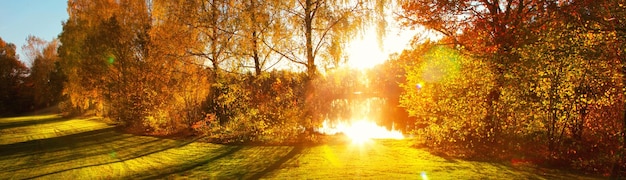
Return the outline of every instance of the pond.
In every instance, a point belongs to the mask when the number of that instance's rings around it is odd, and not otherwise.
[[[328,135],[343,134],[349,137],[354,143],[362,143],[371,139],[400,139],[404,138],[402,131],[395,128],[395,123],[393,119],[385,119],[384,112],[387,104],[384,98],[373,97],[361,98],[362,97],[360,93],[355,93],[357,98],[343,99],[336,99],[332,101],[330,109],[326,115],[321,127],[317,128],[316,131]],[[384,126],[384,124],[388,124],[388,122],[392,122],[390,127]]]

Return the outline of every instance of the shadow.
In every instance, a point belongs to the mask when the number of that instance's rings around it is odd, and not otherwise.
[[[72,153],[54,156],[50,158],[37,158],[37,162],[34,166],[24,167],[13,169],[8,169],[5,171],[17,171],[27,169],[35,169],[46,166],[52,164],[82,159],[87,159],[109,153],[114,152],[109,149],[97,148],[99,147],[91,148],[83,147],[81,146],[80,150],[74,151]],[[144,142],[131,144],[124,146],[116,147],[119,149],[132,149],[133,147],[145,145],[150,144],[158,144],[163,142],[155,138],[155,140],[148,141]],[[47,153],[55,153],[51,152],[46,151],[37,154]],[[31,156],[38,155],[36,154],[32,154]]]
[[[457,163],[458,161],[457,159],[445,153],[437,152],[428,152],[435,156],[441,157],[442,158],[446,160],[446,162],[453,163]]]
[[[157,139],[150,142],[147,142],[148,146],[142,148],[138,148],[139,144],[131,144],[126,147],[118,147],[119,150],[125,149],[128,150],[135,150],[131,153],[128,153],[132,155],[107,162],[101,163],[87,164],[75,167],[71,167],[58,170],[51,172],[29,177],[25,179],[33,179],[64,172],[80,169],[92,167],[112,164],[140,158],[150,155],[168,150],[174,148],[185,146],[198,140],[198,138],[185,141],[177,141],[162,139]],[[168,142],[167,141],[175,143],[170,143],[168,144],[164,142]],[[86,157],[80,157],[76,159],[85,158]]]
[[[45,119],[39,119],[24,121],[13,122],[7,123],[0,123],[0,130],[2,129],[6,129],[19,127],[28,126],[39,124],[43,124],[59,122],[65,121],[69,120],[67,118],[59,117],[55,118]]]
[[[62,136],[34,140],[3,145],[0,145],[0,157],[11,156],[16,155],[29,156],[35,154],[40,153],[45,150],[45,152],[52,152],[57,150],[61,150],[69,145],[72,145],[72,143],[81,142],[86,142],[86,144],[81,144],[81,146],[85,146],[115,141],[120,139],[115,138],[116,131],[114,127],[106,128],[78,133]]]
[[[119,134],[113,127],[56,137],[29,141],[5,145],[0,146],[0,159],[9,160],[15,160],[20,163],[8,164],[2,167],[4,172],[15,172],[27,169],[38,169],[47,165],[70,161],[81,159],[86,159],[108,153],[112,150],[109,148],[103,148],[103,146],[110,146],[119,142],[123,142],[133,137],[126,135]],[[144,144],[159,143],[157,138],[153,140],[137,141],[115,148],[126,148],[130,149]],[[25,162],[20,162],[22,159],[29,159]]]
[[[298,146],[294,146],[294,148],[286,155],[282,157],[278,160],[266,168],[262,171],[255,174],[248,179],[259,179],[271,172],[276,170],[280,168],[280,166],[286,162],[302,152],[304,148],[304,146],[300,146],[302,145]]]
[[[79,169],[93,167],[134,160],[171,149],[183,147],[200,139],[201,137],[182,140],[175,140],[127,134],[121,133],[114,125],[104,128],[79,132],[59,136],[0,145],[0,159],[3,164],[1,174],[10,175],[9,179],[15,178],[20,179],[27,179],[38,178]],[[222,154],[215,156],[193,164],[189,164],[169,174],[186,171],[232,154],[243,148],[243,146],[225,146]],[[64,121],[69,119],[52,117],[51,118],[34,120],[26,118],[22,121],[0,124],[0,128],[24,127],[42,124]],[[25,137],[31,138],[39,135],[27,132]],[[168,174],[157,175],[147,178],[163,177]],[[8,177],[0,177],[1,180]]]
[[[574,171],[561,167],[547,167],[539,163],[535,163],[531,161],[540,161],[540,158],[531,159],[526,162],[527,164],[515,165],[514,161],[525,161],[512,159],[509,161],[500,157],[494,157],[494,149],[488,149],[488,147],[479,148],[475,151],[484,153],[468,157],[456,157],[433,147],[421,147],[418,149],[423,149],[432,155],[443,158],[449,163],[456,163],[460,161],[470,162],[471,166],[461,168],[466,171],[468,170],[476,174],[496,174],[502,177],[495,176],[489,178],[498,179],[502,179],[505,177],[521,177],[521,179],[582,179],[597,179],[600,177],[592,175]],[[449,166],[442,169],[436,170],[433,172],[442,171],[451,174],[459,170],[459,167]]]
[[[216,160],[224,158],[233,154],[237,152],[242,149],[243,149],[244,146],[224,146],[215,151],[225,151],[215,156],[204,157],[208,159],[205,159],[201,161],[189,164],[185,164],[180,166],[176,166],[177,168],[168,172],[163,173],[159,174],[154,174],[154,172],[151,172],[152,175],[147,176],[143,177],[133,177],[130,179],[164,179],[168,176],[181,173],[192,170],[200,166],[216,161]]]

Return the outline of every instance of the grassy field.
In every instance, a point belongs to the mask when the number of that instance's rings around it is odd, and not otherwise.
[[[508,163],[477,162],[445,158],[433,155],[422,149],[411,148],[411,140],[376,140],[361,144],[352,144],[338,137],[336,142],[315,146],[236,146],[202,143],[196,139],[182,140],[175,140],[133,135],[120,133],[113,127],[101,122],[96,118],[84,118],[66,119],[56,115],[41,115],[10,118],[0,118],[0,179],[29,179],[33,178],[50,179],[593,179],[593,178],[560,171],[526,166],[513,166]]]

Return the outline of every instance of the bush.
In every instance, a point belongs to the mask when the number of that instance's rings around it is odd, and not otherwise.
[[[442,46],[434,46],[422,56],[416,66],[407,66],[407,82],[401,85],[405,91],[400,100],[401,105],[406,108],[410,115],[417,117],[416,124],[427,124],[426,129],[415,131],[419,136],[428,137],[428,144],[437,145],[459,145],[463,147],[472,148],[474,144],[489,138],[491,130],[487,128],[487,124],[484,120],[488,106],[484,100],[493,84],[493,75],[487,69],[486,65],[474,59],[461,55],[458,51]]]
[[[258,76],[229,74],[212,85],[213,89],[206,118],[201,122],[197,122],[193,127],[200,133],[208,136],[216,141],[227,143],[232,142],[249,142],[280,143],[294,141],[300,133],[304,117],[303,110],[303,74],[280,71],[272,71]]]

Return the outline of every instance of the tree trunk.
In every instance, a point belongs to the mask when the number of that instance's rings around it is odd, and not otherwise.
[[[305,50],[307,61],[307,74],[311,80],[312,79],[313,79],[315,75],[317,70],[316,69],[315,61],[313,52],[312,31],[312,23],[314,16],[313,12],[312,11],[313,5],[312,0],[306,0],[305,5],[305,16],[304,20],[305,26],[304,25],[305,30],[306,46],[306,52]]]
[[[256,35],[256,30],[254,30],[252,36],[253,34],[253,56],[255,69],[255,73],[258,77],[261,73],[262,69],[261,70],[261,66],[258,50],[258,43]]]
[[[250,0],[251,21],[252,31],[251,44],[252,42],[253,48],[252,46],[254,65],[256,77],[260,75],[262,70],[261,67],[262,66],[260,61],[258,45],[258,37],[259,33],[257,32],[258,30],[256,26],[257,22],[256,21],[256,14],[255,10],[257,9],[255,2],[255,0]]]
[[[219,65],[219,59],[218,61],[219,56],[217,47],[216,47],[219,42],[218,41],[219,32],[218,25],[219,24],[218,19],[219,14],[217,5],[213,4],[212,3],[211,12],[211,32],[210,36],[211,40],[211,61],[214,69],[213,76],[216,81],[219,77],[220,70]]]
[[[486,98],[487,110],[484,122],[488,125],[486,141],[492,143],[496,143],[499,135],[500,129],[500,125],[499,118],[496,113],[497,105],[500,100],[501,88],[504,83],[504,70],[498,66],[500,60],[494,60],[494,66],[493,70],[495,71],[497,76],[495,81],[495,85],[490,91]],[[499,56],[494,58],[500,58]]]
[[[307,75],[305,79],[304,106],[305,115],[311,121],[305,120],[301,123],[305,126],[305,130],[302,135],[303,137],[313,132],[313,123],[315,114],[313,100],[315,92],[315,88],[313,82],[315,78],[316,74],[315,57],[313,53],[312,26],[314,15],[313,8],[313,4],[312,0],[305,0],[304,9],[304,24],[305,38],[306,50],[305,48],[306,61]]]

